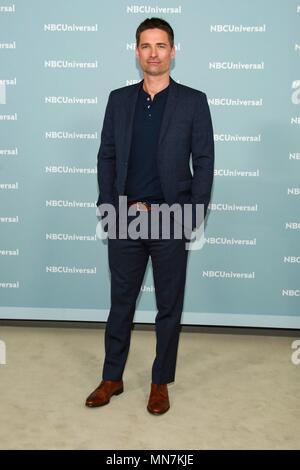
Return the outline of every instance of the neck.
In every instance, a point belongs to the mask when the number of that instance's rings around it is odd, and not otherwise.
[[[170,81],[169,71],[168,73],[160,76],[149,76],[148,74],[144,74],[144,80],[143,87],[144,91],[145,91],[153,97],[155,94],[161,91],[169,85]]]

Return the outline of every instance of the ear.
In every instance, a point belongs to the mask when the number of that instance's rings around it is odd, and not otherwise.
[[[137,46],[136,45],[135,52],[136,58],[139,58],[139,51]]]
[[[174,59],[176,54],[176,51],[175,46],[173,46],[171,52],[171,58]]]

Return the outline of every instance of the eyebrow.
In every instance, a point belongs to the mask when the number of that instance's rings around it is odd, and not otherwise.
[[[156,45],[166,45],[168,44],[163,42],[160,42],[156,43]],[[142,43],[141,42],[140,46],[145,45],[150,45],[150,43],[146,42]]]

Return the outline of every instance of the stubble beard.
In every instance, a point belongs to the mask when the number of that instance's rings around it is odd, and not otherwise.
[[[149,75],[153,76],[157,76],[162,75],[168,71],[168,69],[166,68],[162,68],[156,67],[158,68],[152,67],[146,67],[148,66],[144,67],[143,72],[147,73]]]

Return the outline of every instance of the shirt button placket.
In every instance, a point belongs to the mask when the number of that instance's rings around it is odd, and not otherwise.
[[[149,105],[148,103],[147,108],[150,109],[151,107],[150,103]],[[147,101],[150,101],[150,97],[149,98],[148,96]],[[149,112],[148,117],[151,117],[151,113],[150,114]]]

